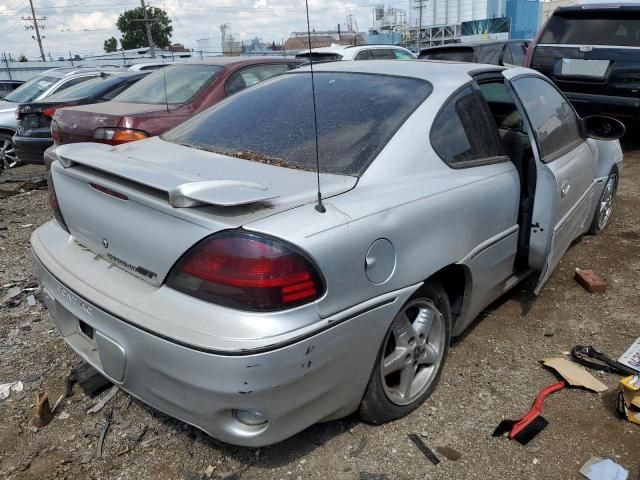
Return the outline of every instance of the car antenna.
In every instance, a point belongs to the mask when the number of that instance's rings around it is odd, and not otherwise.
[[[167,90],[166,79],[166,74],[165,69],[168,67],[162,67],[163,76],[164,90],[165,96],[165,100],[166,110],[168,114],[169,112],[169,106]]]
[[[309,11],[308,0],[305,0],[306,10],[307,29],[309,48],[309,61],[311,77],[314,122],[315,148],[317,183],[317,198],[318,202],[315,206],[316,212],[325,213],[327,209],[323,206],[320,185],[320,171],[319,156],[318,135],[317,112],[314,77],[312,47],[311,43],[310,26]]]

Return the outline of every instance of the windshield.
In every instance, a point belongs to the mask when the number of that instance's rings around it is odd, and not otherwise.
[[[223,70],[221,66],[211,65],[181,65],[177,66],[170,66],[153,72],[116,97],[114,101],[120,102],[154,104],[183,104],[192,100]]]
[[[632,46],[636,47],[640,46],[640,12],[628,11],[605,12],[601,11],[582,11],[580,12],[565,12],[560,15],[555,15],[551,17],[540,39],[540,44],[598,45]]]
[[[37,76],[17,88],[3,99],[7,101],[17,103],[28,103],[38,98],[41,94],[52,86],[56,82],[61,78],[49,75],[40,75],[42,76]]]
[[[163,140],[240,158],[292,168],[316,170],[314,119],[311,84],[309,72],[297,72],[279,76],[246,90],[211,108],[163,135]],[[431,94],[432,88],[428,82],[413,78],[357,73],[318,72],[314,74],[317,106],[318,148],[321,172],[351,175],[360,175],[408,117]]]

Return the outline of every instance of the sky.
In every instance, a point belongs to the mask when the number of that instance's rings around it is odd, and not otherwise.
[[[286,40],[291,32],[306,30],[305,0],[152,0],[147,4],[165,9],[172,21],[173,29],[172,42],[184,44],[188,48],[195,48],[197,39],[211,36],[215,39],[220,37],[220,25],[226,23],[230,26],[228,31],[238,40],[248,40],[257,36],[266,42]],[[46,16],[43,45],[46,56],[50,53],[56,60],[60,55],[68,57],[69,53],[82,55],[103,53],[103,41],[112,36],[120,38],[115,22],[122,11],[140,6],[139,0],[33,0],[37,18]],[[31,14],[28,0],[0,0],[0,58],[3,51],[15,56],[24,54],[30,59],[37,59],[39,52],[37,42],[31,37],[36,33],[23,27],[29,23],[20,19]],[[311,28],[318,30],[336,29],[339,22],[344,29],[347,15],[351,14],[360,31],[367,31],[371,26],[374,0],[354,0],[350,1],[330,0],[309,0]],[[408,9],[409,0],[391,0],[385,4],[394,7]]]

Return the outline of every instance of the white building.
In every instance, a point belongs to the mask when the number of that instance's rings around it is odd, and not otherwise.
[[[420,21],[420,8],[422,5],[422,27],[457,25],[466,21],[503,17],[505,14],[505,0],[410,0],[410,25],[414,27],[419,25]]]

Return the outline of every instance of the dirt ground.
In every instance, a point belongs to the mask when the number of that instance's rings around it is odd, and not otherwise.
[[[54,402],[63,392],[70,369],[81,361],[61,340],[40,300],[29,254],[29,237],[32,231],[50,218],[45,191],[30,191],[0,200],[0,300],[15,286],[29,289],[0,307],[0,383],[22,381],[25,389],[0,402],[0,478],[133,479],[204,479],[206,468],[213,478],[240,479],[510,479],[514,478],[557,479],[582,478],[577,470],[592,456],[608,457],[629,469],[631,479],[640,478],[640,427],[618,419],[613,408],[619,376],[596,374],[611,389],[601,394],[575,389],[561,391],[548,399],[543,413],[550,425],[527,446],[490,436],[501,419],[519,417],[530,405],[537,392],[556,378],[538,363],[544,357],[566,354],[575,344],[592,345],[615,359],[640,335],[640,153],[628,153],[612,221],[602,236],[583,238],[569,250],[539,298],[531,295],[532,281],[520,286],[486,310],[470,330],[454,344],[437,391],[421,408],[400,421],[377,427],[360,424],[356,418],[316,425],[280,444],[262,449],[248,449],[225,445],[180,422],[161,415],[121,391],[97,414],[84,413],[94,402],[76,387],[73,396],[63,401],[50,425],[36,431],[30,422],[36,392],[46,392]],[[462,455],[456,462],[437,454],[442,463],[434,465],[408,440],[408,433],[418,433],[429,447],[450,446]],[[575,268],[592,268],[609,283],[606,294],[589,294],[572,279]],[[96,445],[109,412],[113,418],[105,437],[102,458],[96,458]],[[29,306],[29,294],[35,295],[36,305]],[[20,167],[23,173],[39,167]]]

